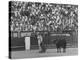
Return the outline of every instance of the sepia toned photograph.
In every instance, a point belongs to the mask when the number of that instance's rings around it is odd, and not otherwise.
[[[9,58],[12,59],[16,59],[31,58],[35,58],[48,57],[52,57],[67,56],[71,56],[78,55],[78,5],[70,4],[62,4],[52,3],[38,2],[34,2],[18,1],[9,1]]]

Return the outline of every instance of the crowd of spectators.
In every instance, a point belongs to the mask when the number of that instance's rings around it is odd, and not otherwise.
[[[11,31],[57,31],[55,32],[60,31],[62,31],[66,29],[78,29],[78,6],[76,5],[62,4],[45,3],[41,2],[43,3],[37,2],[28,2],[16,1],[12,1],[11,4],[11,12],[10,10],[11,16],[10,23]]]

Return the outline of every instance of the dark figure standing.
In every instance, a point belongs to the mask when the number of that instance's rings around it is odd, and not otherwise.
[[[66,40],[64,39],[60,39],[62,40],[57,40],[56,44],[57,52],[61,52],[61,48],[63,48],[63,52],[66,52]]]

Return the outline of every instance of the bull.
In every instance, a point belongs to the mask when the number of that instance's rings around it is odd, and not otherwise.
[[[66,39],[56,39],[58,40],[54,40],[55,45],[56,43],[57,53],[60,52],[61,52],[61,47],[63,50],[63,52],[66,52],[66,46],[67,44]]]

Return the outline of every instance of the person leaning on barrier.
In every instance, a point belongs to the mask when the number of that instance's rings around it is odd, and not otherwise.
[[[38,44],[40,50],[41,48],[41,46],[40,46],[42,39],[39,33],[37,34]]]
[[[44,43],[43,36],[40,34],[39,33],[37,39],[38,37],[38,42],[39,48],[42,49],[38,52],[40,53],[44,53],[46,51]]]

